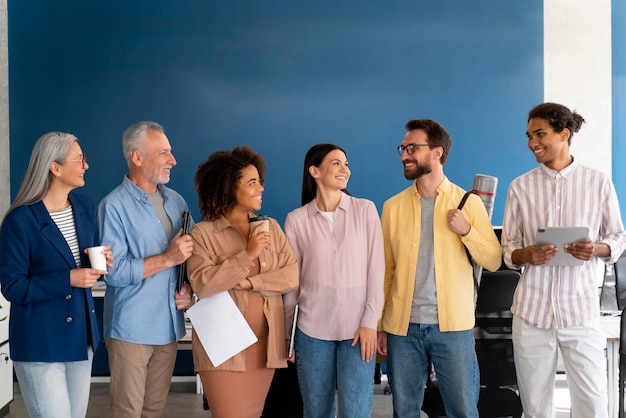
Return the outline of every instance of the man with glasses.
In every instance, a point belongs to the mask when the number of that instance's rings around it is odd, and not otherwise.
[[[104,198],[98,207],[97,216],[102,242],[110,243],[115,259],[114,265],[104,279],[107,285],[104,301],[104,332],[111,373],[110,398],[113,417],[160,417],[166,402],[177,353],[177,341],[185,335],[183,310],[191,304],[191,290],[188,284],[177,290],[179,266],[190,257],[193,247],[191,236],[182,234],[183,214],[188,208],[184,198],[164,184],[169,183],[171,168],[177,164],[162,126],[154,122],[140,122],[127,128],[123,135],[123,151],[130,170],[121,184]]]
[[[502,259],[501,249],[485,208],[479,197],[470,195],[461,211],[456,208],[466,192],[449,181],[442,170],[452,145],[449,135],[443,126],[434,120],[409,120],[406,126],[407,133],[398,149],[404,169],[405,178],[414,182],[411,186],[385,202],[381,218],[385,249],[386,268],[385,277],[385,303],[378,335],[379,354],[386,355],[391,390],[393,395],[394,417],[420,417],[430,359],[436,371],[440,390],[448,417],[478,417],[479,373],[472,331],[474,324],[474,287],[472,266],[466,254],[466,247],[476,263],[493,272],[500,267]]]

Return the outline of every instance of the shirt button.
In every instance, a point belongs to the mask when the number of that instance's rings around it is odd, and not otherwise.
[[[72,299],[72,295],[71,294],[67,294],[69,295],[66,295],[65,299],[67,300],[71,300]]]
[[[71,323],[73,320],[73,318],[71,317],[66,317],[66,321],[67,323]]]
[[[266,265],[266,262],[262,262],[261,265],[263,267],[267,266]]]
[[[92,308],[91,313],[94,313],[95,315],[95,309],[93,309]]]

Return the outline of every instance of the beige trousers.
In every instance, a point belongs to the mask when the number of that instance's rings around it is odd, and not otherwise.
[[[113,418],[156,418],[161,417],[168,395],[177,352],[177,341],[164,345],[145,345],[130,343],[115,339],[106,339],[106,345],[108,352],[111,376],[110,391],[110,399]]]

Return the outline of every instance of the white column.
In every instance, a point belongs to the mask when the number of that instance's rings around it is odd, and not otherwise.
[[[9,206],[10,196],[9,162],[10,162],[9,147],[8,102],[8,45],[7,22],[7,0],[0,0],[0,218],[1,220]],[[13,398],[13,369],[11,360],[5,362],[4,359],[9,357],[8,324],[9,304],[0,294],[0,408],[4,408]]]
[[[612,122],[612,79],[611,56],[611,0],[544,0],[544,100],[560,103],[581,114],[587,120],[580,131],[572,140],[571,153],[583,164],[600,170],[611,176]]]
[[[10,174],[9,170],[10,164],[9,139],[9,116],[8,93],[8,45],[7,12],[7,0],[0,0],[0,220],[3,216],[10,205]]]

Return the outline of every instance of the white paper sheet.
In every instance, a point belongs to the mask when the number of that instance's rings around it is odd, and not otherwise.
[[[241,351],[258,341],[255,335],[227,291],[211,296],[202,298],[186,312],[201,343],[213,365],[217,366]]]

